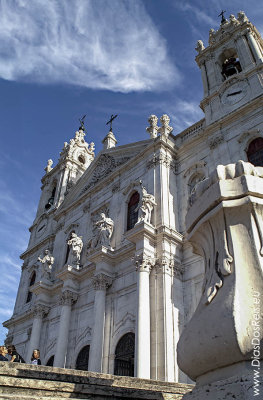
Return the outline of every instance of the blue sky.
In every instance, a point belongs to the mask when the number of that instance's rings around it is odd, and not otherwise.
[[[175,135],[204,116],[198,106],[202,96],[201,74],[195,62],[197,39],[202,39],[207,46],[209,28],[218,29],[220,22],[218,15],[222,9],[226,10],[226,17],[243,9],[251,21],[263,33],[263,7],[258,0],[243,1],[197,0],[191,1],[167,0],[0,0],[0,119],[1,123],[0,170],[0,265],[1,278],[0,299],[0,323],[11,317],[19,281],[22,262],[18,257],[26,249],[29,236],[28,228],[33,222],[40,194],[40,180],[49,157],[56,163],[64,142],[73,137],[78,125],[78,119],[86,113],[87,142],[95,142],[97,154],[102,148],[101,141],[107,133],[106,123],[111,114],[118,114],[113,129],[119,145],[148,138],[146,129],[148,116],[153,113],[160,117],[164,113],[169,114]],[[0,345],[5,337],[6,329],[0,326]]]

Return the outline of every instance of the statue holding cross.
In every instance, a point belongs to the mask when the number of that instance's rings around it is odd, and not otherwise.
[[[119,115],[114,115],[116,116],[112,115],[111,116],[110,120],[106,123],[106,125],[110,124],[110,132],[112,132],[112,124],[113,120]]]

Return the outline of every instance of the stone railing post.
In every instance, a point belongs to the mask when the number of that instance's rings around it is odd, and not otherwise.
[[[191,395],[185,395],[184,400],[190,399],[199,400],[206,398],[219,400],[237,398],[241,400],[253,400],[253,367],[252,360],[260,358],[259,353],[255,352],[255,343],[262,344],[263,332],[260,325],[263,308],[258,305],[263,291],[263,230],[262,226],[263,206],[263,168],[240,161],[226,166],[219,165],[211,176],[197,185],[195,198],[186,217],[186,225],[189,239],[195,252],[203,256],[205,261],[205,274],[202,295],[198,306],[192,318],[186,326],[178,343],[178,365],[188,376],[197,381],[196,387]],[[206,393],[211,392],[211,396]]]
[[[27,362],[30,363],[32,354],[34,349],[39,349],[41,332],[43,319],[48,313],[50,308],[45,305],[41,304],[38,304],[34,306],[33,311],[33,323],[30,340],[28,347],[27,356]]]
[[[95,290],[94,311],[94,326],[92,335],[92,339],[90,348],[89,361],[89,370],[96,372],[102,372],[102,364],[104,337],[105,311],[106,293],[106,289],[112,284],[112,279],[106,274],[101,273],[93,277],[93,285]]]
[[[65,290],[62,294],[60,299],[61,309],[59,328],[58,337],[55,355],[54,362],[54,367],[65,367],[65,363],[68,343],[68,337],[70,326],[71,308],[73,303],[77,301],[77,294],[69,290]]]

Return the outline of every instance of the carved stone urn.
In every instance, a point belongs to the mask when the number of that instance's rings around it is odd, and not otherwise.
[[[253,398],[253,371],[260,363],[260,353],[257,349],[263,336],[262,324],[263,300],[263,168],[239,160],[236,164],[219,165],[211,176],[198,184],[186,220],[188,238],[191,242],[195,253],[203,256],[205,264],[205,274],[200,302],[192,318],[186,326],[178,343],[178,366],[192,379],[198,383],[191,395],[185,395],[184,399],[225,399],[249,400]],[[262,304],[260,309],[260,295]]]

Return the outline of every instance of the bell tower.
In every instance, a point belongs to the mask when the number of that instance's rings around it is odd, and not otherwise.
[[[209,33],[209,45],[205,48],[203,41],[198,40],[196,49],[198,53],[196,57],[196,62],[201,70],[204,92],[204,97],[200,104],[201,109],[205,112],[206,126],[212,123],[255,99],[263,93],[263,41],[259,33],[255,27],[248,19],[243,11],[240,11],[237,16],[230,15],[229,20],[225,19],[223,12],[220,27],[217,31],[211,29]]]
[[[53,209],[58,207],[64,199],[70,189],[85,171],[93,160],[95,156],[94,151],[95,147],[93,141],[89,144],[84,140],[85,130],[83,125],[75,132],[75,136],[69,143],[65,142],[62,151],[61,150],[59,160],[56,166],[52,169],[53,161],[49,159],[45,169],[46,173],[41,180],[42,184],[42,192],[37,213],[37,218],[44,213],[46,213]]]

